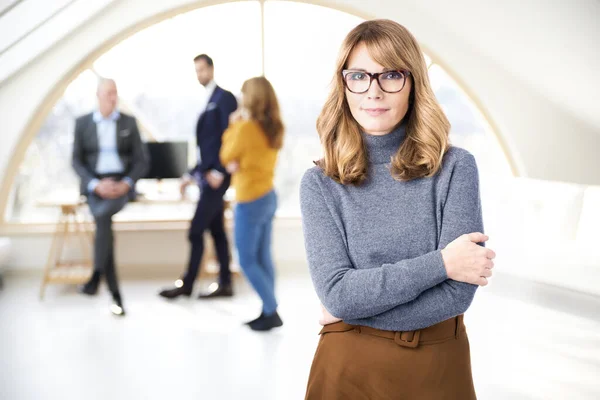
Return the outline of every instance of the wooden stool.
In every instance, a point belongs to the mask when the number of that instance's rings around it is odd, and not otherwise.
[[[61,212],[52,241],[40,289],[40,301],[44,298],[45,291],[47,284],[53,283],[72,284],[78,284],[83,283],[90,278],[93,268],[93,262],[91,256],[91,251],[93,240],[93,233],[86,227],[86,223],[78,212],[80,205],[84,204],[84,201],[80,200],[75,202],[66,202],[58,204],[61,208]],[[84,258],[80,260],[65,261],[61,259],[65,243],[71,236],[75,236],[79,238],[82,253]]]

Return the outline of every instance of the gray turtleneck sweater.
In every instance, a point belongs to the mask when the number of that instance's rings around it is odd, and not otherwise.
[[[393,179],[389,170],[390,158],[397,151],[405,136],[404,124],[390,133],[382,136],[363,135],[369,156],[368,179],[360,186],[338,184],[324,174],[318,166],[307,170],[301,182],[300,197],[306,252],[312,280],[319,298],[329,312],[347,323],[395,331],[414,330],[430,326],[465,312],[472,302],[477,286],[452,280],[447,276],[440,250],[462,234],[483,231],[477,167],[473,156],[463,148],[451,147],[444,157],[441,170],[434,177],[402,182]]]

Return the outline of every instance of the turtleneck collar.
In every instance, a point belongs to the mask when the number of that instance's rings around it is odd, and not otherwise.
[[[372,135],[362,132],[362,136],[367,150],[369,163],[374,164],[378,164],[389,163],[392,157],[398,150],[406,135],[406,123],[404,120],[400,125],[388,134],[378,136],[376,135]]]

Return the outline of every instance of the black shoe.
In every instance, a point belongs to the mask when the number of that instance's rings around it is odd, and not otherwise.
[[[259,331],[267,331],[277,327],[282,327],[283,323],[280,317],[277,312],[272,313],[274,314],[268,315],[264,315],[260,317],[256,320],[250,323],[249,325],[252,330]]]
[[[118,316],[125,316],[125,309],[124,309],[120,295],[113,295],[113,302],[110,307],[110,310],[113,315]]]
[[[250,325],[257,321],[258,320],[264,317],[264,312],[261,312],[260,316],[259,317],[255,319],[244,323],[246,325]]]
[[[233,291],[231,284],[226,285],[222,285],[214,283],[209,286],[209,293],[203,293],[198,296],[198,299],[206,299],[218,297],[233,297]]]
[[[187,288],[183,286],[181,287],[174,287],[176,288],[162,290],[159,294],[159,296],[169,299],[173,299],[178,297],[181,296],[185,296],[190,297],[190,296],[192,292],[192,288]]]
[[[95,270],[92,276],[88,282],[83,285],[79,287],[79,292],[83,294],[90,295],[95,295],[97,292],[100,280],[100,274],[97,272]]]

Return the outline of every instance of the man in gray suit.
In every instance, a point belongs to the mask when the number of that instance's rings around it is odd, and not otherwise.
[[[118,96],[116,84],[112,79],[100,79],[97,90],[98,110],[77,119],[75,127],[72,166],[81,179],[81,193],[85,195],[96,225],[96,231],[94,247],[94,271],[90,280],[80,288],[80,292],[89,295],[96,294],[100,279],[103,275],[114,300],[110,310],[116,315],[125,315],[115,268],[112,223],[112,216],[124,208],[128,201],[135,198],[135,182],[146,174],[149,163],[147,153],[134,118],[118,111],[117,106]]]

